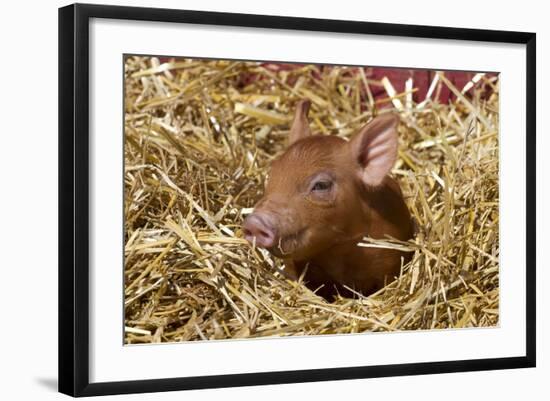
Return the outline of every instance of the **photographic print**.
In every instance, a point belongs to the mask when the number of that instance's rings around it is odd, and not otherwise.
[[[499,325],[499,74],[480,71],[446,71],[400,68],[207,59],[159,56],[124,55],[124,344],[137,344],[340,334],[491,327]]]
[[[536,367],[536,33],[448,27],[166,9],[77,4],[59,9],[59,311],[58,346],[59,392],[75,396],[122,394]]]

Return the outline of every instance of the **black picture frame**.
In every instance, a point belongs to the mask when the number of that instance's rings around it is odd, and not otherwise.
[[[536,34],[532,33],[379,23],[196,11],[79,4],[59,8],[59,295],[59,391],[72,396],[86,396],[241,386],[412,375],[534,367],[536,363],[535,271],[536,217],[535,193],[536,97]],[[89,22],[91,18],[172,22],[213,25],[411,37],[493,42],[522,44],[526,46],[526,152],[526,241],[526,352],[524,356],[515,357],[388,365],[222,375],[95,383],[89,383],[89,265],[89,142],[88,117],[89,75]]]

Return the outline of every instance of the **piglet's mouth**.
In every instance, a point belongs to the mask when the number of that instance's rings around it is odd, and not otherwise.
[[[274,216],[266,213],[258,212],[250,215],[245,219],[243,226],[243,232],[246,239],[251,243],[258,247],[265,248],[275,256],[282,258],[290,258],[298,251],[302,248],[304,234],[307,229],[300,229],[289,234],[282,232],[281,228]]]
[[[300,251],[305,230],[305,229],[296,232],[292,234],[282,236],[276,239],[276,245],[266,248],[270,253],[277,257],[282,258],[290,258]]]

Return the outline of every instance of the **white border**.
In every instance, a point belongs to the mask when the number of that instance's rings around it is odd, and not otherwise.
[[[525,355],[525,117],[525,46],[471,42],[417,39],[206,26],[179,24],[93,19],[90,25],[90,358],[90,382],[129,380],[253,372],[487,358]],[[286,61],[468,70],[501,72],[501,183],[501,255],[501,320],[498,328],[284,338],[171,344],[123,347],[122,342],[122,208],[123,201],[122,182],[122,53],[178,55],[182,56]]]

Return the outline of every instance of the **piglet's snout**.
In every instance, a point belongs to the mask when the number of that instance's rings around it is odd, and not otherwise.
[[[268,214],[260,212],[254,212],[246,218],[243,225],[243,229],[245,237],[249,242],[253,243],[255,238],[256,246],[267,248],[273,247],[275,244],[277,235],[275,226],[272,217]]]

